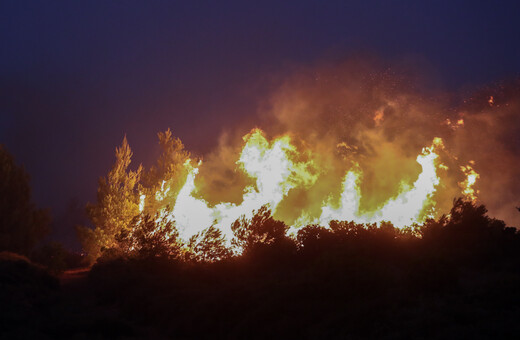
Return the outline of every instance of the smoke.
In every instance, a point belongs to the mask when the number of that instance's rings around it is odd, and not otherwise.
[[[437,149],[441,166],[438,175],[441,180],[433,198],[436,216],[449,212],[454,198],[462,195],[461,183],[467,178],[461,166],[471,166],[480,176],[473,188],[477,193],[478,202],[485,204],[491,216],[505,220],[508,224],[520,226],[520,215],[514,207],[519,205],[520,180],[518,173],[520,166],[520,82],[513,82],[483,89],[463,100],[461,105],[452,104],[457,95],[429,89],[427,81],[404,71],[396,71],[372,60],[355,59],[339,64],[313,67],[296,72],[276,88],[259,113],[259,125],[270,138],[288,134],[299,152],[297,161],[310,163],[308,170],[319,177],[313,184],[293,188],[279,206],[275,216],[289,223],[295,222],[303,211],[310,215],[319,216],[323,202],[338,202],[342,188],[342,181],[348,169],[360,169],[362,173],[359,183],[362,196],[360,203],[360,211],[373,211],[414,183],[421,171],[421,166],[416,162],[417,155],[437,137],[442,138],[444,146]],[[211,204],[222,202],[240,203],[244,188],[254,182],[236,164],[243,142],[240,137],[249,131],[242,126],[223,135],[214,151],[205,156],[196,183],[198,194]]]
[[[516,80],[505,84],[501,84],[481,90],[472,96],[460,107],[459,112],[464,118],[464,128],[459,129],[455,132],[451,141],[454,153],[458,154],[460,160],[474,160],[475,164],[474,168],[480,175],[477,187],[480,191],[479,198],[487,207],[491,215],[504,220],[509,224],[520,228],[520,213],[514,208],[520,205],[520,174],[520,81]]]

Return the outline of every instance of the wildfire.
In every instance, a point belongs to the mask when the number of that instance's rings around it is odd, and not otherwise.
[[[424,148],[422,153],[417,156],[417,162],[422,166],[422,171],[412,186],[402,183],[402,189],[400,193],[386,202],[381,206],[372,211],[360,211],[361,192],[359,184],[362,173],[357,167],[354,170],[348,171],[342,184],[343,190],[341,194],[340,205],[338,209],[332,208],[330,204],[323,206],[321,215],[318,224],[328,226],[329,222],[333,220],[339,220],[354,221],[358,223],[379,223],[385,221],[391,222],[395,226],[401,228],[416,223],[423,222],[433,208],[434,202],[429,201],[439,183],[439,179],[437,175],[437,169],[438,165],[435,162],[438,156],[433,149],[443,147],[443,141],[439,138],[435,138],[431,147]]]
[[[240,127],[229,121],[216,147],[201,159],[188,152],[180,140],[169,131],[157,134],[162,152],[154,165],[147,170],[134,172],[125,168],[128,192],[114,211],[114,221],[122,220],[122,228],[137,223],[136,232],[145,226],[159,230],[158,239],[173,227],[177,241],[190,247],[210,230],[222,243],[225,239],[234,251],[243,230],[256,213],[266,206],[276,220],[284,222],[289,235],[296,235],[304,226],[317,225],[328,229],[335,220],[361,224],[370,228],[391,224],[398,228],[415,227],[450,212],[454,200],[460,197],[471,202],[482,201],[493,215],[512,224],[518,224],[515,190],[517,186],[518,150],[511,142],[516,135],[519,102],[517,86],[497,89],[492,98],[486,90],[454,106],[449,96],[426,97],[405,79],[382,73],[364,73],[367,69],[354,63],[319,69],[322,75],[318,80],[313,70],[292,76],[270,96],[268,105],[262,106],[259,118],[263,129],[257,128],[238,134]],[[128,164],[130,156],[122,158],[119,151],[117,164]],[[98,204],[101,211],[111,202],[112,196]],[[154,223],[140,224],[139,219]],[[501,105],[496,105],[500,93]]]
[[[242,215],[249,219],[255,211],[266,205],[281,219],[288,214],[278,211],[283,202],[291,197],[298,196],[298,192],[309,192],[319,187],[323,192],[323,186],[330,182],[327,171],[320,167],[320,154],[311,150],[298,150],[290,135],[283,135],[269,140],[261,129],[254,129],[242,138],[244,142],[235,171],[243,172],[253,182],[242,189],[242,199],[240,203],[222,202],[213,205],[204,199],[196,184],[203,162],[187,159],[184,165],[186,175],[184,183],[178,192],[172,196],[171,179],[165,178],[153,198],[162,204],[159,214],[160,218],[175,222],[181,238],[185,240],[211,226],[219,228],[230,242],[232,237],[231,224]],[[313,208],[310,203],[304,204],[298,217],[293,219],[285,218],[284,222],[291,226],[292,231],[309,224],[317,224],[327,227],[332,220],[354,221],[358,223],[379,223],[386,221],[400,228],[422,222],[435,214],[435,203],[434,196],[440,183],[439,171],[448,169],[440,162],[438,151],[444,148],[442,138],[434,138],[432,144],[422,150],[415,159],[421,170],[416,178],[401,178],[400,189],[384,202],[372,207],[363,206],[363,170],[360,164],[353,162],[346,171],[341,182],[336,184],[341,187],[339,198],[329,194],[323,198],[320,209]],[[476,192],[472,187],[478,179],[478,175],[470,165],[459,168],[467,177],[463,184],[462,193],[470,199],[475,199]],[[146,196],[141,193],[139,207],[141,213],[145,208]],[[329,193],[338,189],[329,188]],[[173,206],[170,211],[165,206]]]

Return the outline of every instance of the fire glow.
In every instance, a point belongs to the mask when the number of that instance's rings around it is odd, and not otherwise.
[[[169,132],[159,134],[159,143],[164,151],[156,165],[146,172],[135,191],[139,213],[173,222],[184,242],[212,226],[220,230],[229,243],[234,238],[230,225],[243,216],[249,220],[262,206],[267,206],[275,218],[289,226],[289,233],[294,236],[304,226],[317,225],[327,228],[335,220],[375,226],[388,222],[401,229],[412,229],[449,212],[455,199],[461,197],[468,201],[485,204],[491,215],[517,225],[517,194],[519,185],[517,171],[520,165],[515,144],[508,142],[515,136],[520,104],[516,83],[493,90],[486,89],[454,106],[443,95],[428,97],[395,75],[372,71],[374,66],[354,61],[344,65],[318,68],[296,74],[275,90],[255,117],[259,127],[251,129],[250,122],[234,122],[227,124],[214,148],[200,158],[186,151],[181,141]]]
[[[402,178],[397,192],[387,194],[390,198],[374,206],[362,206],[363,192],[361,187],[363,180],[363,169],[355,162],[345,162],[346,171],[341,182],[336,184],[340,187],[339,195],[327,194],[322,198],[319,209],[303,206],[296,219],[284,219],[283,210],[289,209],[281,205],[295,192],[328,191],[320,188],[329,174],[317,155],[310,150],[298,150],[288,134],[269,140],[263,131],[256,128],[243,137],[243,145],[234,171],[239,171],[246,175],[253,183],[243,188],[242,197],[240,203],[222,202],[212,205],[201,196],[196,184],[200,168],[204,166],[203,161],[187,158],[183,165],[184,171],[184,183],[176,193],[171,186],[173,178],[164,178],[160,187],[150,198],[141,193],[139,208],[140,212],[147,211],[147,201],[153,200],[159,216],[175,222],[181,237],[185,240],[211,226],[215,226],[222,231],[228,241],[232,238],[231,224],[242,216],[249,218],[263,206],[267,205],[276,217],[288,224],[293,232],[306,225],[315,224],[327,227],[332,220],[352,221],[365,224],[379,224],[383,222],[391,222],[395,227],[402,228],[422,223],[428,218],[437,216],[435,194],[441,182],[439,172],[445,171],[447,167],[441,163],[438,152],[444,148],[443,140],[437,137],[417,155],[416,160],[421,169],[416,178]],[[470,165],[461,165],[460,170],[465,179],[459,183],[460,194],[471,200],[476,200],[476,192],[473,188],[479,176]],[[334,188],[330,188],[329,192],[335,192]]]

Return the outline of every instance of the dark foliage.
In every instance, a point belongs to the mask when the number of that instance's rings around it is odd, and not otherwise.
[[[35,250],[30,257],[32,261],[45,267],[53,274],[60,274],[66,270],[86,266],[85,259],[81,254],[74,253],[63,247],[62,243],[54,242],[48,242]]]
[[[215,241],[210,250],[200,249],[201,260],[185,261],[183,256],[125,256],[99,261],[92,269],[83,286],[65,285],[63,295],[45,318],[48,326],[37,328],[39,337],[217,339],[221,338],[356,339],[376,338],[391,339],[413,338],[432,339],[459,338],[483,339],[494,338],[514,338],[520,330],[517,320],[520,316],[520,235],[500,221],[489,218],[484,207],[457,199],[449,215],[416,228],[402,231],[385,222],[379,227],[339,221],[332,222],[329,228],[311,226],[301,229],[295,240],[286,236],[286,226],[273,218],[268,209],[261,209],[252,219],[241,219],[234,224],[235,244],[244,248],[242,255],[217,259],[220,235],[209,229],[196,238]],[[145,242],[155,236],[146,233],[148,223],[141,223]]]
[[[482,205],[474,205],[473,203],[458,199],[454,203],[449,215],[441,217],[438,221],[428,221],[421,230],[424,246],[434,248],[445,257],[449,257],[454,261],[471,262],[476,265],[492,264],[513,255],[519,250],[517,242],[518,236],[516,229],[511,227],[507,227],[503,221],[491,218],[486,215],[487,209]]]
[[[31,192],[29,184],[29,177],[23,168],[16,165],[13,156],[9,154],[5,147],[0,144],[0,251],[8,251],[15,252],[20,254],[29,255],[38,242],[49,232],[50,216],[47,210],[37,209],[31,199]]]
[[[232,252],[226,245],[224,236],[220,230],[213,226],[211,226],[205,230],[191,237],[187,245],[189,250],[186,255],[187,259],[199,262],[212,262],[224,260],[232,256]]]
[[[38,328],[42,327],[42,323],[53,300],[53,296],[58,292],[59,286],[58,280],[50,275],[42,268],[32,263],[25,257],[12,253],[0,251],[0,338],[6,339],[25,338],[33,338],[38,337]]]
[[[251,219],[247,219],[243,216],[232,224],[231,228],[233,232],[234,236],[232,243],[238,253],[242,252],[242,257],[267,265],[277,265],[282,261],[289,260],[296,250],[295,244],[286,234],[288,227],[285,223],[274,219],[270,210],[267,206],[264,206],[256,211]]]
[[[178,232],[173,222],[162,216],[157,215],[153,218],[147,214],[142,214],[134,218],[129,228],[120,232],[115,238],[115,247],[107,249],[104,255],[104,259],[122,256],[139,257],[143,258],[154,257],[159,257],[174,258],[179,256],[181,245],[178,240]]]

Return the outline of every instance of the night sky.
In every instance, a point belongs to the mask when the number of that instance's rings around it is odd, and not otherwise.
[[[67,207],[74,203],[80,207],[95,197],[98,177],[106,174],[114,159],[114,149],[126,134],[134,153],[134,160],[150,165],[158,155],[156,133],[170,127],[189,149],[201,154],[210,150],[226,127],[252,119],[274,85],[296,69],[317,63],[338,61],[360,53],[373,55],[383,60],[414,64],[423,69],[441,90],[465,91],[520,74],[520,4],[516,1],[437,1],[426,4],[421,1],[196,1],[0,1],[0,140],[31,175],[34,200],[39,206],[51,208],[57,222],[54,234],[65,241],[73,238],[73,229],[64,230]]]

